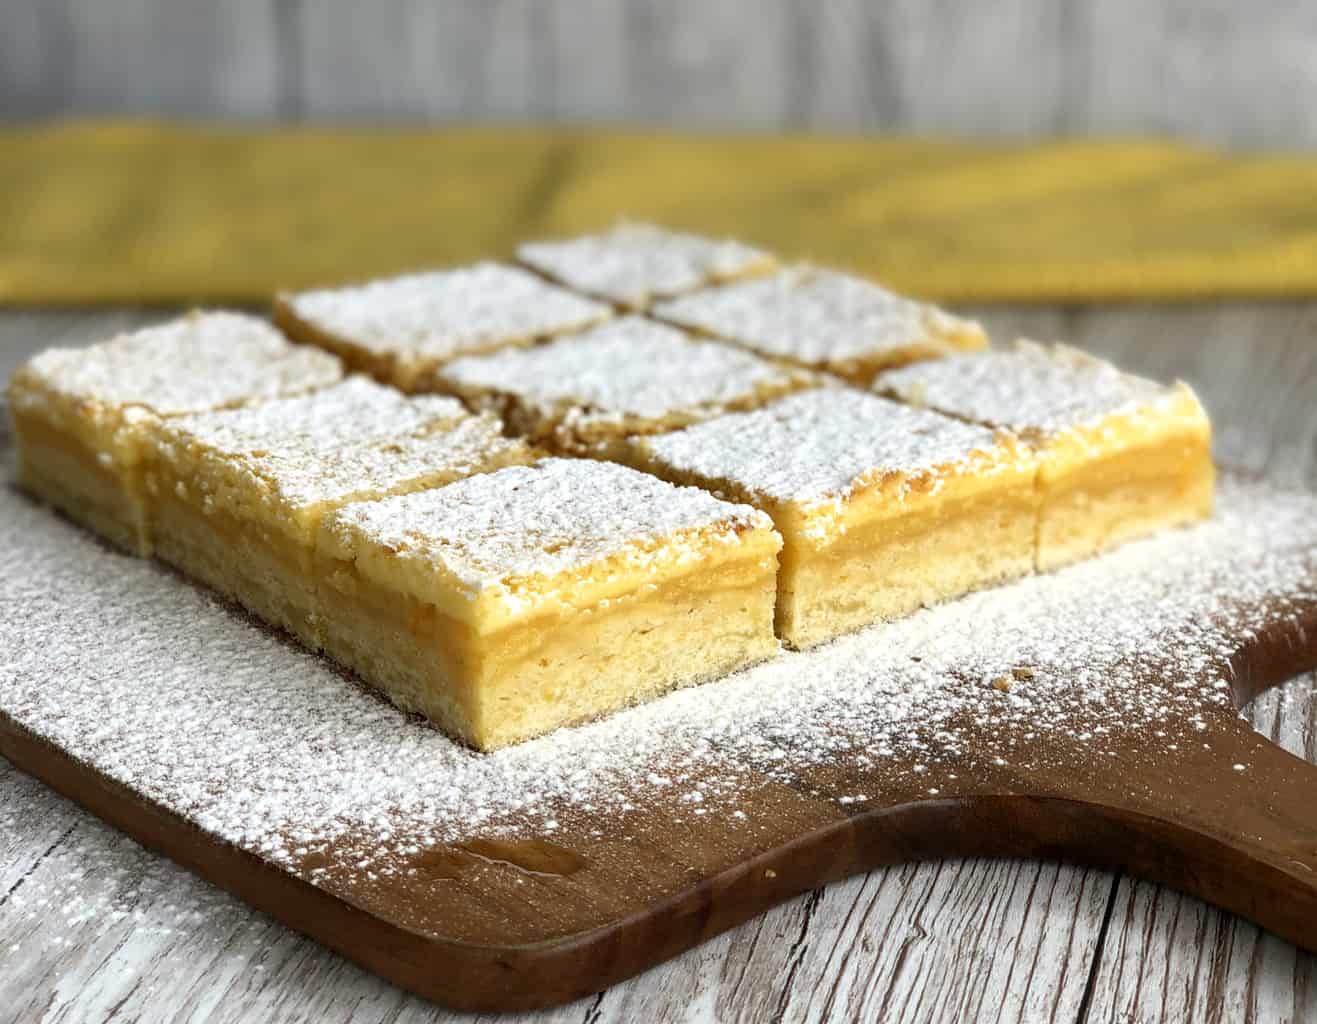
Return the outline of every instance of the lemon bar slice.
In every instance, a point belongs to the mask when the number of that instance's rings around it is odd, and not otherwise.
[[[518,261],[565,286],[630,309],[644,309],[657,299],[676,296],[708,285],[769,272],[777,263],[769,253],[735,241],[711,239],[643,224],[622,223],[605,232],[563,240],[525,243],[517,248]]]
[[[233,599],[270,624],[287,629],[312,648],[320,646],[313,566],[313,546],[319,521],[328,512],[349,502],[437,486],[508,464],[531,461],[535,454],[522,443],[504,438],[496,417],[469,415],[457,400],[439,396],[409,397],[362,377],[353,377],[336,386],[305,396],[237,410],[185,416],[156,424],[151,437],[157,453],[147,478],[158,557]]]
[[[50,349],[35,356],[15,373],[8,392],[18,451],[19,485],[124,549],[149,555],[151,544],[143,486],[147,431],[152,424],[184,414],[236,406],[314,390],[342,379],[340,360],[315,349],[293,345],[265,322],[249,316],[223,312],[196,312],[170,322],[128,333],[83,349]]]
[[[1036,558],[1038,569],[1052,569],[1127,540],[1211,515],[1214,487],[1210,421],[1194,392],[1184,382],[1166,386],[1121,371],[1109,363],[1065,346],[1044,346],[1022,340],[1009,350],[924,364],[881,376],[874,385],[881,393],[988,426],[1007,429],[1038,453],[1040,510]]]
[[[548,459],[532,466],[508,468],[433,490],[343,507],[324,519],[317,548],[327,651],[406,709],[420,712],[480,750],[503,746],[652,697],[675,687],[712,679],[777,652],[772,626],[774,582],[780,540],[763,513],[608,462]]]
[[[409,392],[428,390],[429,374],[442,363],[463,355],[486,352],[510,345],[522,345],[592,325],[611,316],[611,308],[548,283],[522,268],[487,262],[468,267],[389,278],[357,286],[280,295],[275,300],[275,320],[292,338],[336,352],[349,366]]]
[[[561,453],[602,457],[621,457],[627,436],[674,430],[726,412],[756,407],[775,397],[813,385],[816,376],[719,343],[693,339],[675,328],[631,315],[531,349],[511,349],[485,356],[458,359],[438,371],[437,387],[460,396],[475,406],[497,409],[513,431]]]
[[[993,431],[846,388],[821,388],[789,396],[753,412],[733,414],[675,432],[634,441],[637,463],[673,482],[699,485],[731,500],[748,502],[769,513],[784,539],[775,618],[779,634],[790,646],[808,647],[873,622],[900,617],[920,607],[1031,571],[1035,509],[1033,456]]]
[[[878,371],[908,363],[986,347],[988,338],[979,324],[895,294],[870,281],[836,272],[807,266],[789,267],[769,276],[730,283],[654,304],[654,316],[744,347],[768,357],[835,374],[856,384],[867,385]]]

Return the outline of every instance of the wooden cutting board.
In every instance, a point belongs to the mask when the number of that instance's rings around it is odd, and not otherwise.
[[[1142,543],[1076,568],[974,596],[802,655],[495,756],[471,754],[363,692],[354,682],[161,568],[115,554],[8,488],[0,500],[0,753],[103,818],[266,912],[410,990],[459,1008],[505,1009],[561,1003],[613,984],[819,884],[896,861],[967,855],[1058,858],[1117,869],[1173,886],[1251,918],[1304,948],[1317,950],[1317,770],[1258,736],[1234,711],[1259,691],[1317,664],[1317,498],[1227,481],[1215,523]]]

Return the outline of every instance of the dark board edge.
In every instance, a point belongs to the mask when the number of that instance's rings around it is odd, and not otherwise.
[[[1246,916],[1302,947],[1317,951],[1317,849],[1305,877],[1275,864],[1253,845],[1131,809],[1059,797],[1023,793],[958,797],[872,810],[815,831],[705,879],[640,913],[588,932],[528,945],[473,945],[430,937],[377,918],[237,847],[212,839],[172,812],[142,800],[125,786],[99,777],[64,752],[0,716],[0,754],[141,842],[268,914],[404,988],[448,1006],[470,1010],[529,1009],[560,1004],[600,990],[647,969],[815,887],[873,868],[916,860],[955,857],[1023,857],[1065,861],[1123,871],[1177,888]],[[1299,798],[1310,808],[1317,797],[1317,769],[1299,762],[1307,771]]]

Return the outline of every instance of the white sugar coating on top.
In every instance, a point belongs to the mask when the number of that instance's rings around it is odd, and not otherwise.
[[[432,395],[411,397],[356,374],[338,384],[310,394],[235,409],[189,415],[170,420],[162,430],[168,440],[200,444],[230,454],[294,447],[304,450],[329,451],[406,436],[467,415],[464,405],[452,398]]]
[[[645,450],[666,467],[710,481],[729,481],[755,496],[777,501],[808,504],[847,497],[855,487],[895,475],[913,479],[942,467],[965,466],[974,453],[993,452],[996,447],[993,431],[851,389],[829,388],[791,394],[754,411],[728,415],[641,442]]]
[[[265,321],[248,315],[226,312],[194,312],[169,322],[127,333],[84,349],[50,349],[34,357],[23,370],[44,387],[84,401],[145,407],[163,417],[222,408],[247,402],[306,392],[333,383],[343,377],[339,359],[315,348],[293,344]],[[40,401],[39,396],[24,396],[15,400]]]
[[[622,223],[605,232],[565,240],[525,243],[517,248],[517,257],[524,263],[573,288],[628,305],[641,305],[656,297],[671,296],[698,288],[710,281],[739,275],[772,263],[769,253],[735,241],[711,239],[644,224]]]
[[[490,416],[471,416],[444,422],[440,428],[423,433],[337,447],[310,446],[294,442],[276,446],[263,454],[246,457],[245,465],[269,484],[285,503],[295,507],[363,499],[397,489],[409,483],[436,477],[457,478],[477,472],[524,449],[523,442],[502,437],[500,421]]]
[[[495,390],[547,410],[571,407],[581,410],[584,419],[605,419],[622,415],[656,418],[675,412],[714,409],[753,396],[758,388],[787,385],[797,373],[720,343],[694,340],[675,328],[640,317],[625,317],[536,348],[507,350],[487,356],[462,358],[446,366],[440,376],[455,385]]]
[[[817,366],[893,352],[930,340],[931,328],[956,321],[932,307],[895,294],[870,281],[837,272],[809,267],[792,267],[768,276],[729,283],[656,304],[653,312],[664,319],[742,344],[762,353]]]
[[[516,341],[566,332],[601,321],[612,315],[609,307],[545,282],[526,270],[489,261],[467,267],[388,278],[356,286],[301,293],[285,298],[299,318],[344,341],[371,351],[439,360]]]
[[[636,809],[657,805],[678,822],[717,818],[718,828],[735,831],[753,807],[738,796],[766,780],[790,784],[819,764],[866,780],[862,798],[875,801],[928,764],[955,765],[971,779],[982,764],[1006,764],[1022,777],[1049,769],[1035,760],[1038,739],[1063,738],[1046,756],[1074,756],[1120,783],[1120,736],[1136,731],[1170,746],[1228,703],[1229,660],[1265,606],[1271,620],[1316,597],[1317,501],[1226,482],[1214,519],[1052,574],[972,595],[808,652],[788,654],[737,675],[490,755],[475,754],[354,685],[324,662],[257,626],[169,572],[114,553],[8,488],[0,490],[0,713],[217,838],[286,865],[334,841],[360,855],[347,870],[375,876],[403,870],[418,846],[492,835],[547,837],[581,820],[625,837]],[[1021,666],[1029,675],[1004,694],[990,682]],[[986,750],[967,745],[984,722],[997,742]],[[1151,661],[1161,667],[1152,677],[1138,669]]]
[[[1049,433],[1100,421],[1110,415],[1139,408],[1174,394],[1171,388],[1124,372],[1109,363],[1066,346],[1047,346],[1019,341],[1011,348],[926,362],[879,375],[872,386],[879,392],[977,422],[1021,432]]]
[[[548,578],[620,556],[630,564],[642,565],[662,546],[687,531],[719,526],[730,543],[741,527],[771,528],[771,520],[751,507],[723,502],[697,488],[677,487],[623,466],[591,460],[545,459],[531,466],[511,467],[434,490],[346,506],[330,518],[332,529],[355,531],[372,542],[443,567],[474,594],[491,589],[501,592],[510,580]]]

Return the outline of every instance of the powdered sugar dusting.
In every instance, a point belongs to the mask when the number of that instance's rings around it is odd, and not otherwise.
[[[689,531],[720,527],[729,543],[735,542],[738,527],[771,527],[771,520],[751,507],[725,503],[696,488],[678,488],[636,471],[609,463],[581,460],[547,459],[528,467],[512,467],[435,490],[347,506],[331,516],[327,524],[352,544],[357,536],[395,551],[399,559],[418,559],[439,567],[464,584],[472,595],[487,590],[504,591],[513,580],[548,578],[620,556],[629,564],[642,564]]]
[[[506,464],[529,461],[534,455],[521,440],[505,438],[498,418],[485,415],[452,420],[446,419],[421,432],[328,450],[286,445],[243,460],[253,473],[269,483],[284,501],[294,507],[306,507],[327,502],[357,501],[424,483],[433,486]]]
[[[348,445],[360,445],[405,436],[468,415],[463,404],[445,396],[408,396],[356,374],[341,383],[311,394],[237,409],[188,415],[171,421],[162,430],[173,442],[199,444],[230,454],[246,454],[277,447],[293,446],[308,451],[328,453]]]
[[[213,483],[188,467],[190,457],[224,474],[237,474],[262,501],[274,496],[287,507],[304,508],[323,503],[365,499],[423,482],[439,483],[507,463],[530,461],[532,455],[523,442],[502,436],[502,423],[492,415],[473,416],[455,399],[439,396],[409,396],[356,375],[340,384],[309,395],[227,411],[197,414],[164,421],[152,433],[157,457],[173,467],[181,485],[204,492]]]
[[[557,334],[598,322],[612,315],[609,307],[549,284],[525,270],[488,261],[459,269],[406,275],[350,287],[307,292],[284,297],[298,317],[344,342],[378,353],[441,360],[510,343]]]
[[[127,333],[83,349],[50,349],[36,356],[16,376],[15,403],[41,401],[41,395],[31,389],[33,385],[74,399],[110,405],[143,407],[161,416],[171,416],[308,391],[334,383],[343,376],[339,359],[318,349],[293,344],[262,319],[230,312],[195,312],[166,323]]]
[[[766,779],[790,782],[815,765],[838,765],[866,777],[865,792],[844,794],[851,802],[880,799],[886,787],[940,761],[974,765],[965,751],[965,722],[990,722],[1000,744],[985,756],[1029,772],[1033,737],[1069,736],[1098,771],[1119,771],[1116,738],[1132,730],[1175,732],[1227,707],[1228,658],[1257,614],[1283,618],[1291,600],[1317,601],[1317,501],[1226,482],[1215,519],[1049,575],[982,592],[806,653],[791,653],[722,681],[677,693],[586,727],[565,730],[488,756],[471,752],[351,684],[322,661],[248,622],[206,594],[151,564],[117,555],[8,489],[0,500],[0,712],[219,838],[281,863],[299,865],[307,850],[345,842],[361,855],[351,871],[392,873],[418,845],[492,834],[546,836],[578,817],[624,832],[633,809],[660,802],[680,820],[715,814],[724,827],[737,828],[738,792]],[[1162,667],[1152,678],[1136,669],[1149,661]]]
[[[657,297],[671,296],[698,288],[712,280],[736,276],[772,265],[772,258],[767,253],[733,240],[718,241],[648,225],[622,223],[603,233],[559,241],[524,243],[516,251],[521,262],[575,289],[633,307],[640,307]]]
[[[870,359],[919,345],[939,346],[938,331],[953,327],[978,328],[931,307],[895,294],[870,281],[836,272],[809,267],[792,267],[766,277],[734,282],[654,305],[655,316],[743,345],[766,355],[820,368],[849,360]]]
[[[1176,393],[1172,388],[1129,374],[1096,357],[1065,346],[1045,346],[1022,340],[1009,349],[947,358],[881,374],[872,385],[880,393],[980,423],[1026,433],[1049,434],[1074,427],[1094,424],[1111,415],[1151,405]]]
[[[656,419],[676,413],[711,415],[733,403],[750,399],[761,389],[789,390],[803,374],[716,342],[694,340],[673,327],[635,316],[609,322],[586,332],[531,349],[511,349],[487,356],[456,360],[444,368],[440,377],[451,385],[489,390],[512,396],[547,415],[572,409],[575,420],[586,423],[632,417]]]
[[[972,454],[994,453],[1004,457],[996,466],[1006,465],[1014,455],[998,450],[993,431],[846,388],[829,388],[793,394],[755,411],[725,416],[678,431],[636,441],[637,446],[665,467],[709,481],[726,481],[757,498],[806,504],[847,496],[857,486],[891,475],[915,478],[942,469],[968,465]]]

